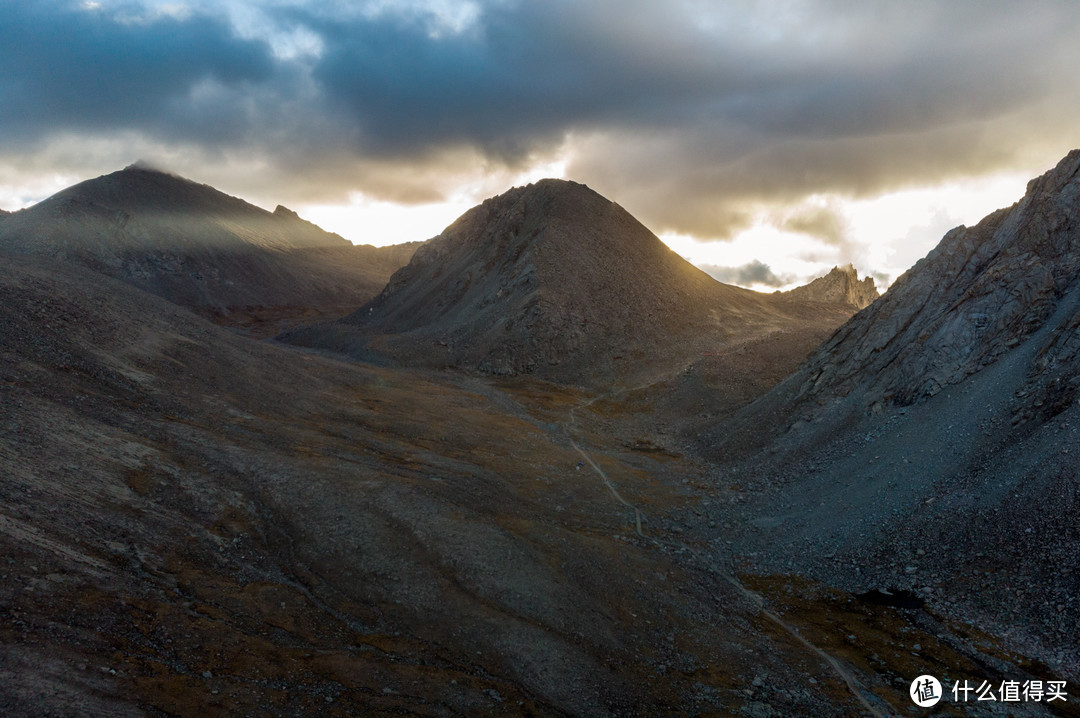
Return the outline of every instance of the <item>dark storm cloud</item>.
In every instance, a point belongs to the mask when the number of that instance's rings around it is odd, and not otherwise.
[[[1066,2],[837,2],[828,0],[739,2],[612,0],[483,0],[472,4],[415,0],[392,3],[198,1],[180,17],[147,11],[149,0],[121,8],[104,0],[96,11],[74,3],[1,2],[0,151],[26,139],[47,140],[61,131],[92,134],[127,129],[148,142],[205,153],[218,146],[261,161],[266,169],[246,181],[292,186],[339,199],[350,189],[384,198],[429,201],[452,188],[434,185],[462,160],[483,168],[514,166],[560,151],[569,161],[567,173],[615,199],[654,229],[722,239],[747,224],[763,209],[796,205],[812,193],[840,193],[854,196],[1053,159],[1080,142],[1074,121],[1080,102],[1074,67],[1080,66],[1080,10]],[[318,49],[292,56],[274,44],[294,30],[314,36]],[[474,9],[447,23],[442,12],[452,6]],[[241,29],[237,17],[255,18]]]
[[[754,260],[749,263],[736,267],[713,265],[697,265],[701,269],[722,283],[749,287],[756,284],[774,287],[779,287],[789,284],[794,280],[790,277],[781,278],[774,273],[770,266],[758,260]]]
[[[229,113],[218,111],[213,117],[191,115],[192,91],[202,82],[238,87],[268,79],[275,68],[266,44],[239,39],[224,19],[198,14],[175,16],[164,14],[149,15],[138,5],[99,7],[57,2],[0,2],[0,147],[65,131],[113,131],[132,128],[167,139],[190,138],[200,141],[228,139],[246,131],[239,121],[223,121]]]
[[[484,6],[476,25],[461,33],[435,34],[417,18],[389,15],[343,23],[309,20],[326,38],[328,51],[315,73],[331,95],[350,109],[374,142],[385,142],[396,151],[450,141],[466,141],[499,150],[504,146],[527,148],[573,129],[690,130],[690,140],[705,131],[709,139],[734,139],[749,130],[758,145],[733,153],[741,158],[770,141],[852,139],[935,130],[1009,112],[1041,96],[1068,76],[1061,72],[1078,14],[1066,4],[942,3],[734,3],[725,9],[645,2],[552,2],[492,2]],[[796,17],[769,17],[787,11]]]
[[[570,137],[570,175],[619,200],[656,230],[722,238],[748,225],[759,206],[795,203],[812,193],[833,192],[856,196],[1020,165],[1042,151],[1051,159],[1080,141],[1070,117],[1080,108],[1080,94],[1071,69],[1080,59],[1072,39],[1080,28],[1080,11],[1063,3],[735,3],[720,11],[712,5],[557,1],[546,3],[491,2],[465,32],[434,35],[422,21],[389,15],[344,25],[322,24],[328,50],[314,73],[337,108],[356,120],[364,152],[392,156],[421,156],[437,147],[461,143],[480,148],[493,159],[508,162],[551,148]],[[840,228],[819,226],[809,233],[843,244]]]
[[[484,8],[477,25],[460,33],[433,34],[429,26],[416,18],[390,15],[343,24],[311,17],[306,21],[326,39],[327,51],[314,73],[336,105],[358,120],[370,151],[406,154],[447,143],[473,143],[496,157],[512,159],[561,140],[567,131],[585,127],[665,125],[680,118],[685,110],[702,111],[692,106],[735,83],[721,62],[728,52],[706,44],[681,15],[664,12],[657,4],[641,2],[601,3],[555,2],[494,2]]]

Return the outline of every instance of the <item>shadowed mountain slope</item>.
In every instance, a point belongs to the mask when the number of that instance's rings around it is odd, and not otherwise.
[[[281,207],[274,214],[210,187],[137,164],[116,172],[76,184],[15,215],[7,233],[5,248],[44,253],[90,251],[104,260],[118,253],[135,249],[149,250],[214,249],[225,251],[257,247],[282,250],[306,247],[347,246],[349,242],[338,235],[328,233]]]
[[[791,641],[778,641],[758,622],[758,605],[723,580],[707,560],[663,542],[666,511],[692,498],[683,482],[691,467],[675,459],[627,451],[594,431],[587,411],[566,427],[584,394],[520,380],[503,392],[493,383],[343,362],[226,332],[166,302],[83,268],[34,257],[0,254],[0,550],[5,559],[0,587],[0,713],[6,716],[61,714],[126,715],[622,715],[738,712],[753,701],[742,687],[760,672],[778,685],[771,700],[787,715],[844,715],[855,699],[828,686],[829,668]],[[614,500],[598,477],[574,468],[580,457],[574,446],[585,447],[634,501],[649,505],[649,537],[635,537],[632,512]]]
[[[343,351],[359,356],[387,356],[403,363],[507,375],[528,373],[559,381],[589,384],[642,382],[683,369],[703,353],[781,328],[827,325],[830,330],[851,314],[851,309],[759,293],[719,283],[678,256],[622,208],[581,184],[560,180],[547,180],[513,189],[470,210],[418,252],[373,301],[335,325],[299,330],[284,337],[289,341]]]
[[[355,247],[338,235],[328,233],[281,206],[273,214],[205,185],[136,164],[123,170],[74,185],[32,207],[9,215],[0,226],[0,249],[72,260],[226,323],[241,323],[276,317],[314,318],[344,314],[371,298],[395,270],[409,260],[412,248]]]
[[[892,585],[916,590],[942,605],[953,602],[974,620],[1037,646],[1045,660],[1076,675],[1080,657],[1075,639],[1080,626],[1080,574],[1069,568],[1080,554],[1075,510],[1080,503],[1080,405],[1077,400],[1080,383],[1080,151],[1073,151],[1049,172],[1029,183],[1026,195],[1012,207],[992,213],[973,228],[956,227],[881,298],[842,327],[789,378],[707,434],[702,449],[721,462],[740,454],[747,460],[728,469],[756,485],[744,527],[761,541],[763,568],[805,571],[853,590]]]

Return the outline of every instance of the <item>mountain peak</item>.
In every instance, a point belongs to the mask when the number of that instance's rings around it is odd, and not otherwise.
[[[132,252],[192,252],[260,249],[287,249],[321,246],[348,246],[345,240],[312,225],[288,222],[259,207],[211,187],[154,168],[141,161],[121,170],[80,182],[19,213],[18,219],[4,220],[5,230],[0,245],[17,251],[89,254],[108,265],[120,263]]]
[[[1026,197],[1042,193],[1053,193],[1061,191],[1067,185],[1074,182],[1080,170],[1080,149],[1074,149],[1069,152],[1056,166],[1042,175],[1029,181],[1026,190]]]
[[[211,187],[154,168],[144,161],[80,183],[14,215],[0,215],[0,250],[13,253],[59,257],[103,273],[226,323],[272,328],[279,321],[290,322],[323,314],[338,317],[373,297],[392,273],[408,260],[411,249],[385,251],[356,248],[341,236],[325,231],[282,207],[275,214]]]
[[[718,295],[750,293],[723,287],[679,257],[621,207],[581,184],[555,178],[511,189],[472,208],[416,252],[409,264],[395,274],[380,296],[340,323],[335,332],[376,352],[408,362],[499,374],[532,373],[584,383],[644,370],[650,350],[674,336],[706,336],[717,331],[711,309],[723,304]]]
[[[829,273],[805,285],[783,293],[787,297],[798,300],[846,304],[860,310],[874,302],[879,296],[874,280],[868,276],[860,281],[854,264],[850,263],[842,267],[834,266]]]
[[[212,212],[237,211],[250,205],[238,198],[230,196],[211,187],[154,167],[141,160],[120,170],[78,183],[61,191],[40,204],[47,205],[52,202],[76,203],[134,214],[139,211],[174,212],[208,211]]]
[[[326,243],[326,238],[332,238],[337,243],[351,246],[351,243],[336,232],[328,232],[314,223],[299,216],[297,212],[279,204],[272,214],[273,218],[288,228],[294,236],[303,237],[310,237],[316,243]]]
[[[148,161],[143,159],[138,159],[133,163],[124,168],[122,171],[140,171],[153,172],[175,176],[177,176]]]
[[[532,196],[543,195],[552,196],[558,194],[574,193],[600,195],[586,185],[572,180],[557,178],[543,178],[527,184],[513,187],[501,194],[489,198],[483,202],[497,202],[506,198],[518,195]]]
[[[790,315],[796,303],[719,283],[680,257],[620,206],[582,184],[562,179],[546,179],[511,189],[472,208],[414,254],[410,263],[395,273],[379,297],[333,326],[289,335],[288,341],[366,356],[376,355],[409,364],[455,368],[492,374],[532,373],[551,380],[591,385],[641,381],[683,367],[730,341],[752,334],[763,324],[806,324],[806,317],[824,309],[819,305]],[[836,306],[823,310],[835,317]]]

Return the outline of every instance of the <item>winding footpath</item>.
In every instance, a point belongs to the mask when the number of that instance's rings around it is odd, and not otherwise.
[[[874,704],[884,702],[864,687],[852,672],[837,659],[802,636],[796,627],[786,622],[776,613],[765,606],[765,598],[746,587],[735,575],[687,544],[679,541],[648,536],[642,530],[642,512],[619,493],[609,476],[574,440],[573,435],[576,430],[576,412],[589,406],[601,397],[597,396],[570,409],[570,419],[567,426],[567,435],[571,446],[598,475],[615,500],[633,511],[635,530],[639,537],[658,546],[687,552],[710,571],[720,577],[757,608],[759,614],[780,628],[829,667],[843,682],[850,692],[861,704],[869,715],[879,718],[887,718]]]

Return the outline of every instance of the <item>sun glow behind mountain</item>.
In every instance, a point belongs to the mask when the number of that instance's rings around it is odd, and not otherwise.
[[[837,235],[826,240],[786,228],[773,212],[763,211],[753,226],[741,232],[728,242],[703,242],[687,235],[661,234],[661,240],[698,266],[742,267],[764,259],[775,277],[771,282],[749,281],[740,284],[763,291],[785,290],[804,283],[831,266],[852,263],[859,269],[872,272],[878,286],[882,291],[938,243],[948,230],[961,224],[971,226],[994,210],[1009,206],[1022,195],[1029,176],[1038,174],[1038,170],[1027,173],[1007,173],[931,186],[913,188],[869,198],[856,199],[825,196],[810,197],[806,204],[827,210],[836,220]]]
[[[862,271],[871,271],[882,290],[937,244],[946,231],[960,224],[973,225],[990,212],[1011,205],[1023,192],[1028,179],[1042,170],[1038,167],[1029,172],[999,174],[856,199],[825,195],[808,197],[803,209],[818,209],[835,219],[835,234],[826,240],[785,226],[785,216],[775,210],[762,209],[753,225],[727,241],[703,241],[685,234],[661,233],[660,238],[676,252],[701,268],[740,268],[760,261],[773,272],[767,281],[752,277],[735,283],[762,291],[785,290],[804,283],[836,265],[852,263]],[[468,209],[497,191],[479,182],[470,192],[464,190],[446,201],[415,205],[370,199],[358,194],[346,204],[301,206],[302,216],[357,243],[380,246],[434,237]],[[526,184],[545,177],[565,178],[565,163],[548,163],[512,178],[512,185]]]

